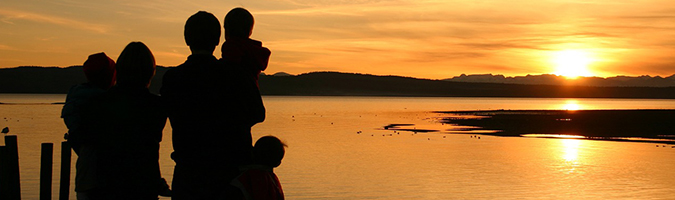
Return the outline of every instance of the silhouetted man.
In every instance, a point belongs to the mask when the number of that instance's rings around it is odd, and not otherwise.
[[[172,158],[176,163],[172,188],[174,199],[221,199],[230,195],[227,191],[231,191],[227,183],[239,173],[237,166],[250,163],[252,144],[250,129],[255,124],[264,120],[265,112],[259,92],[252,78],[248,78],[235,69],[229,68],[212,56],[221,36],[221,27],[217,18],[209,12],[200,11],[189,18],[186,23],[184,32],[185,40],[192,53],[184,63],[166,72],[160,94],[167,108],[173,131],[173,148]]]

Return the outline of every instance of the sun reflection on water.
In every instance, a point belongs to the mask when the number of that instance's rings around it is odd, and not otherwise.
[[[577,100],[568,100],[564,103],[566,104],[563,104],[562,109],[567,110],[571,110],[573,111],[582,109],[581,108],[581,107]]]
[[[563,153],[562,158],[568,162],[572,162],[577,161],[578,157],[578,152],[581,142],[581,140],[571,139],[561,139],[561,141],[563,145]]]

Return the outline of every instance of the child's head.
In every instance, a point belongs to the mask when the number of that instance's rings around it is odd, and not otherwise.
[[[275,136],[264,136],[257,140],[253,148],[253,159],[255,164],[260,164],[272,167],[277,167],[280,165],[285,153],[285,148],[287,145],[285,144]]]
[[[254,19],[251,13],[247,10],[243,8],[239,7],[233,9],[227,13],[224,20],[225,36],[226,39],[231,38],[249,38],[252,33],[254,23]]]
[[[83,65],[83,69],[86,77],[89,83],[99,88],[107,90],[115,84],[116,74],[115,66],[115,62],[106,55],[106,54],[102,52],[100,53],[90,55]]]

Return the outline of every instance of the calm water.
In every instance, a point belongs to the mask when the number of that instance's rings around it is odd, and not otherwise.
[[[306,97],[305,97],[264,97],[269,116],[265,122],[254,127],[254,139],[271,134],[281,137],[289,146],[284,162],[276,170],[288,199],[672,199],[675,192],[675,147],[658,147],[651,143],[614,142],[567,139],[523,138],[482,136],[479,140],[463,134],[393,132],[379,129],[392,123],[415,124],[416,128],[446,129],[451,126],[435,123],[434,118],[442,116],[429,111],[489,109],[675,109],[675,100],[592,99],[465,98]],[[0,94],[0,102],[29,104],[0,104],[0,128],[8,126],[13,134],[18,134],[22,185],[22,196],[26,199],[38,199],[40,142],[55,142],[54,179],[59,180],[60,141],[66,129],[59,117],[61,106],[41,103],[63,102],[65,95],[26,95]],[[171,150],[171,128],[167,125],[160,152],[163,177],[171,180],[174,163],[169,157]],[[53,189],[55,197],[59,190],[55,180]]]

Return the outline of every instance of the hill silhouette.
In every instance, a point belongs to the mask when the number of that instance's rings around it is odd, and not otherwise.
[[[592,98],[648,98],[675,99],[675,87],[608,87],[586,86],[509,84],[499,83],[478,83],[422,79],[397,76],[381,76],[362,74],[331,72],[313,72],[294,76],[284,73],[278,73],[274,75],[261,75],[259,82],[262,95],[295,95],[318,96],[409,96],[432,97],[529,97]],[[67,93],[70,87],[86,81],[80,65],[65,68],[51,67],[21,67],[0,69],[0,93]],[[153,93],[158,93],[163,75],[170,68],[158,66],[156,75],[152,81],[150,89]]]
[[[476,83],[421,79],[396,76],[379,76],[363,74],[356,74],[333,72],[313,72],[294,76],[261,76],[260,81],[261,92],[270,95],[290,95],[347,96],[410,96],[433,97],[536,97],[559,98],[654,98],[671,99],[675,98],[675,87],[605,87],[583,86],[545,85],[535,85],[488,83]]]
[[[73,66],[65,68],[51,67],[23,66],[25,67],[21,67],[0,69],[0,93],[40,93],[63,94],[67,93],[70,88],[74,85],[86,82],[86,78],[83,72],[82,66]],[[158,92],[161,85],[161,79],[168,68],[160,66],[158,66],[156,74],[151,83],[150,90],[156,93]]]
[[[535,85],[564,85],[587,86],[618,87],[675,87],[675,74],[667,77],[654,76],[654,77],[646,75],[634,77],[626,76],[620,76],[603,78],[599,77],[579,77],[575,79],[569,79],[562,76],[549,74],[521,76],[507,77],[503,75],[483,74],[474,74],[470,75],[462,74],[462,75],[447,79],[443,79],[449,81],[463,82],[486,83],[524,84]]]

